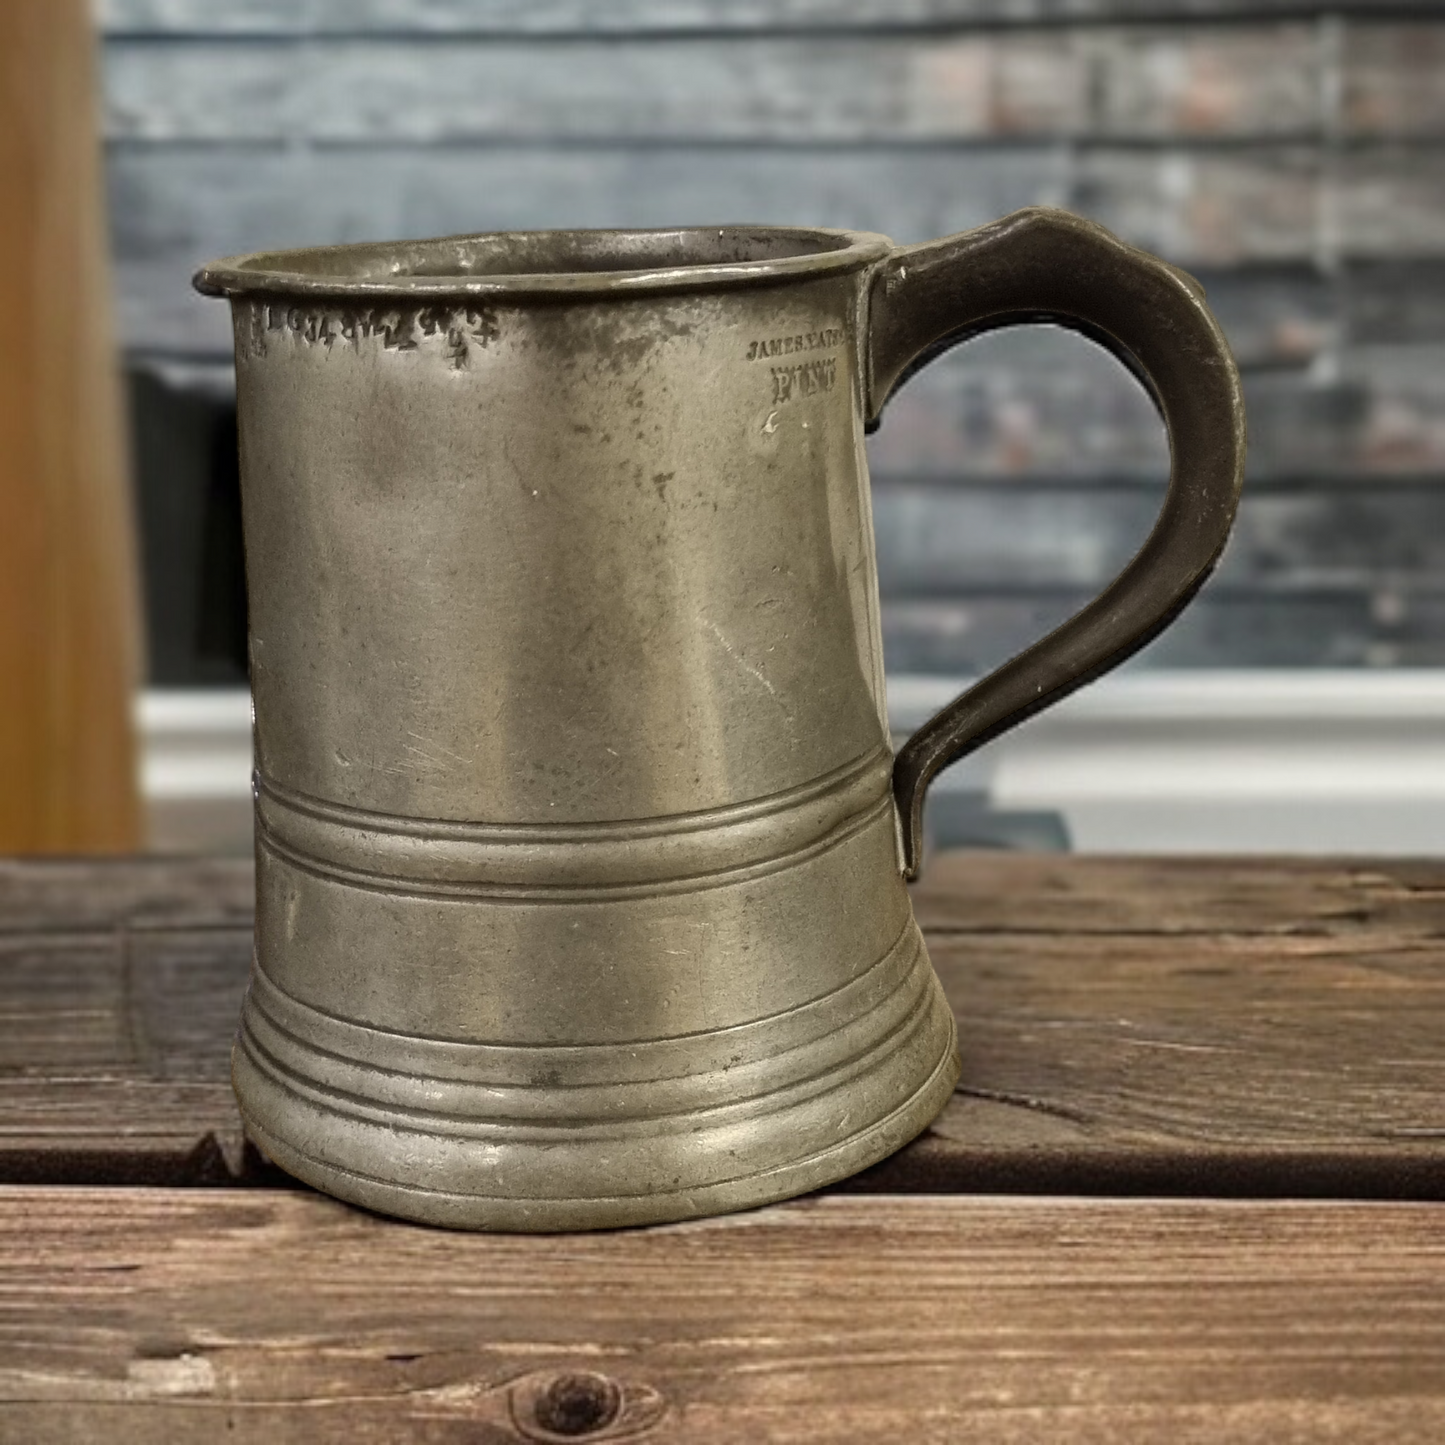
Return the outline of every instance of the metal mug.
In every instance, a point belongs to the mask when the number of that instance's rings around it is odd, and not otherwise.
[[[1225,343],[1192,279],[1067,212],[1035,208],[954,238],[900,249],[878,234],[776,227],[514,233],[257,254],[208,265],[196,285],[233,303],[254,694],[257,909],[255,962],[233,1060],[247,1132],[278,1165],[334,1195],[397,1216],[458,1227],[541,1230],[639,1224],[741,1208],[797,1194],[871,1165],[920,1132],[947,1102],[959,1069],[954,1018],[930,965],[905,884],[919,869],[922,797],[937,770],[1125,658],[1171,621],[1213,568],[1236,508],[1245,440],[1238,379]],[[1041,319],[1095,336],[1149,384],[1172,438],[1172,479],[1157,526],[1126,570],[1083,612],[961,696],[893,755],[889,744],[864,435],[901,379],[944,346],[993,327]]]

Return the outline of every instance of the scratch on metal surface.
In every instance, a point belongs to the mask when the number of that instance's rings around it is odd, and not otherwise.
[[[703,618],[704,623],[713,634],[730,658],[743,670],[760,683],[772,696],[777,697],[776,689],[763,673],[754,665],[750,663],[738,653],[716,622]]]

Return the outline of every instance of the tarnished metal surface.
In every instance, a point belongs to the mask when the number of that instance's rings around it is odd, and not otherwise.
[[[912,916],[903,874],[918,852],[914,808],[932,771],[913,769],[900,831],[887,733],[863,427],[909,353],[994,321],[957,282],[1011,253],[1037,277],[1055,247],[1152,288],[1160,325],[1193,360],[1176,368],[1207,398],[1200,414],[1224,439],[1179,438],[1166,524],[1189,532],[1188,554],[1145,563],[1151,584],[1081,649],[1066,626],[1030,662],[1041,695],[1059,696],[1138,645],[1202,580],[1228,528],[1243,447],[1232,366],[1193,289],[1175,273],[1063,213],[1033,212],[987,232],[901,253],[875,234],[769,229],[518,234],[269,254],[216,264],[198,282],[234,303],[256,719],[258,892],[257,954],[234,1064],[247,1129],[280,1165],[343,1198],[419,1220],[468,1227],[554,1229],[652,1222],[762,1203],[839,1178],[891,1152],[938,1113],[957,1076],[954,1027]],[[978,740],[954,710],[924,730],[930,765]],[[986,734],[1024,714],[1005,676]],[[890,376],[870,361],[869,325],[879,328]],[[952,290],[939,292],[928,261],[943,262]]]

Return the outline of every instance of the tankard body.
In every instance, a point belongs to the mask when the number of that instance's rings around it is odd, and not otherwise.
[[[730,227],[692,232],[523,234],[266,255],[217,264],[200,281],[234,306],[255,723],[257,953],[233,1065],[247,1130],[281,1166],[336,1195],[386,1212],[453,1226],[548,1230],[673,1219],[781,1198],[853,1172],[915,1136],[947,1101],[958,1071],[954,1023],[912,916],[905,876],[916,863],[916,804],[939,760],[920,759],[905,799],[890,750],[863,432],[880,402],[878,315],[908,269],[881,236]],[[935,729],[950,757],[989,728],[954,718]],[[1183,596],[1207,573],[1213,551],[1181,583]]]

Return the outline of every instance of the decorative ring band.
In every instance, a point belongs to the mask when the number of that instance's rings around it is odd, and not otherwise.
[[[362,884],[395,882],[466,891],[494,889],[551,890],[624,888],[693,880],[767,864],[847,837],[891,799],[891,752],[884,746],[796,789],[728,808],[642,820],[557,825],[471,823],[372,813],[318,799],[287,789],[258,772],[256,779],[257,826],[263,846],[300,866]]]

